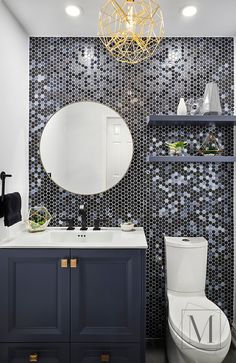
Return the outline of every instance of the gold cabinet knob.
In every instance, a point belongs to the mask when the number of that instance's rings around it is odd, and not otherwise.
[[[33,353],[31,354],[30,354],[29,358],[29,362],[38,362],[38,354],[37,353]]]
[[[66,259],[61,259],[60,264],[61,268],[68,268],[68,260]]]
[[[70,262],[70,267],[73,268],[77,268],[77,259],[71,259]]]
[[[104,354],[101,354],[100,359],[101,362],[110,362],[110,354],[106,353],[102,353]]]

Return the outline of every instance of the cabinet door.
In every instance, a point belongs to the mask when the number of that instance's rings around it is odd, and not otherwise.
[[[13,344],[0,344],[0,363],[29,363],[33,362],[37,363],[70,363],[70,344],[63,344],[53,343],[49,344],[41,343],[31,343],[29,344],[25,343],[17,344],[11,343]]]
[[[79,344],[73,343],[71,350],[71,363],[98,363],[102,362],[111,363],[144,363],[144,361],[141,361],[140,354],[139,345],[133,344],[126,344],[122,343],[118,344],[111,343],[103,344],[105,343],[95,344]]]
[[[142,284],[141,251],[136,250],[71,250],[72,258],[77,259],[78,264],[77,268],[71,269],[71,339],[75,342],[92,342],[138,341],[140,337],[141,316],[143,312],[141,308]]]
[[[69,315],[70,305],[70,268],[61,268],[61,259],[70,257],[70,250],[27,249],[16,249],[12,250],[0,250],[0,289],[1,293],[0,304],[0,342],[33,342],[68,341],[70,334],[70,319]]]

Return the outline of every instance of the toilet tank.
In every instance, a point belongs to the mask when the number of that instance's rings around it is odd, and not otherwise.
[[[187,237],[165,237],[166,259],[167,287],[168,290],[182,293],[199,293],[204,292],[206,279],[207,257],[207,250],[208,244],[206,239],[202,237],[195,237],[191,238]]]

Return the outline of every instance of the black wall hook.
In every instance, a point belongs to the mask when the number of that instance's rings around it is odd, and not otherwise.
[[[5,186],[6,178],[12,177],[12,175],[8,174],[7,174],[3,171],[2,173],[1,171],[0,178],[2,182],[2,192],[0,202],[0,217],[1,219],[4,215],[4,205],[3,201],[4,203],[5,190]]]

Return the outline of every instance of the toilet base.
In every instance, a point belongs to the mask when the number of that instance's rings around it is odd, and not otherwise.
[[[228,352],[230,347],[230,342],[223,348],[219,350],[215,351],[204,351],[191,346],[187,343],[182,340],[174,331],[168,323],[167,333],[167,337],[166,341],[168,361],[170,363],[222,363]]]
[[[175,343],[170,333],[169,328],[167,328],[166,344],[166,348],[168,360],[169,363],[190,363],[190,361],[186,360],[184,356],[182,354],[180,350]]]

